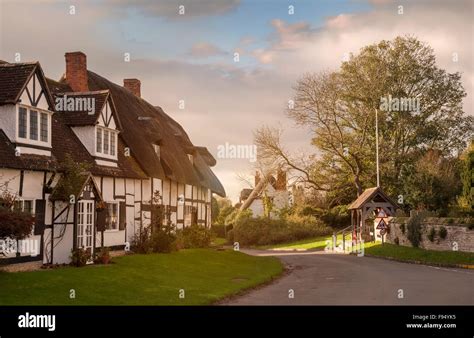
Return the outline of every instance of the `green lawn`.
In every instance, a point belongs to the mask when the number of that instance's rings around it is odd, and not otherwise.
[[[402,246],[398,246],[393,244],[386,244],[382,245],[380,244],[365,248],[365,253],[368,254],[381,257],[389,257],[401,260],[410,261],[419,261],[428,264],[465,264],[469,265],[474,264],[474,253],[454,251],[438,251],[426,250],[419,248],[415,248]]]
[[[395,245],[387,243],[383,245],[379,242],[366,242],[364,245],[364,252],[374,256],[394,258],[399,260],[410,261],[419,261],[428,264],[474,264],[474,253],[450,251],[434,251]],[[313,238],[287,243],[259,247],[260,249],[275,250],[298,250],[302,251],[311,250],[324,250],[327,241],[332,241],[332,236],[323,236],[321,237]],[[350,243],[351,233],[346,236],[346,241]],[[338,245],[341,243],[342,235],[338,235]]]
[[[208,249],[191,249],[168,254],[133,255],[113,258],[114,265],[94,265],[81,268],[67,267],[51,270],[12,273],[0,272],[0,305],[192,305],[209,304],[239,291],[268,281],[282,272],[283,268],[279,260],[273,257],[256,257],[229,250],[223,251]],[[69,299],[71,289],[75,289],[76,299]],[[185,299],[179,298],[180,289],[184,290]]]
[[[292,242],[272,245],[261,246],[257,247],[260,249],[275,250],[323,250],[326,246],[327,241],[332,241],[332,235],[326,235],[328,236],[323,236],[301,240]],[[351,237],[350,233],[346,235],[346,241],[350,241]],[[342,234],[339,234],[337,238],[338,242],[342,241]]]

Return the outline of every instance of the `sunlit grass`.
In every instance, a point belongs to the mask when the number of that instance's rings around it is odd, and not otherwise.
[[[79,268],[67,267],[50,270],[12,273],[0,272],[0,305],[190,305],[209,304],[247,288],[255,286],[268,281],[282,272],[283,268],[279,260],[273,257],[255,257],[231,250],[221,251],[210,249],[192,249],[166,254],[132,255],[113,258],[114,264],[89,266]],[[71,290],[75,291],[75,299],[70,298]],[[184,291],[184,298],[179,298],[180,290]]]

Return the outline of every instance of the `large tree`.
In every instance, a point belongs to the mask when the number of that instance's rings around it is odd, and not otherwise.
[[[287,114],[299,125],[313,131],[312,145],[316,148],[315,155],[302,159],[285,150],[280,141],[281,131],[265,127],[256,131],[256,142],[259,147],[259,158],[278,164],[301,173],[301,177],[316,189],[325,191],[334,204],[346,202],[362,192],[364,188],[376,185],[375,156],[375,117],[377,112],[379,122],[381,185],[391,194],[397,195],[403,191],[402,169],[416,161],[420,154],[434,148],[444,156],[449,156],[465,147],[466,140],[473,136],[473,118],[463,112],[462,101],[466,94],[462,86],[460,73],[449,73],[437,67],[433,50],[427,45],[412,37],[398,37],[391,41],[384,41],[362,48],[359,54],[351,56],[337,71],[305,75],[296,83],[293,103],[289,105]],[[396,100],[403,105],[390,104]]]

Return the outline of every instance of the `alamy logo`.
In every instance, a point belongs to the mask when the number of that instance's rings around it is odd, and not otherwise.
[[[91,97],[69,97],[65,95],[61,97],[57,97],[55,101],[55,110],[65,112],[78,112],[87,111],[89,115],[95,115],[95,98]]]
[[[26,314],[18,316],[18,328],[46,328],[50,331],[55,331],[55,315],[31,315],[27,311]]]
[[[34,257],[40,254],[40,245],[39,240],[35,239],[16,240],[9,238],[4,239],[0,239],[0,253],[6,256],[10,254],[18,253],[23,254],[28,254]]]
[[[380,110],[390,112],[394,111],[397,112],[415,112],[420,113],[420,98],[413,98],[403,97],[399,98],[388,95],[388,97],[381,97],[380,102]]]
[[[256,162],[257,158],[257,145],[237,145],[229,144],[227,141],[226,143],[217,147],[218,152],[216,156],[220,159],[247,159],[252,163]]]

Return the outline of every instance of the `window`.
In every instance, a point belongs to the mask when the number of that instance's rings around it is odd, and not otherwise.
[[[30,113],[30,139],[33,140],[38,140],[38,112],[33,110],[31,110]]]
[[[188,158],[192,165],[193,163],[194,165],[193,156],[192,154],[188,154]]]
[[[118,213],[118,203],[116,202],[110,202],[112,203],[107,203],[107,209],[106,226],[106,230],[118,230],[118,224],[119,220]]]
[[[50,130],[50,114],[36,109],[30,109],[26,107],[18,106],[18,138],[20,138],[31,141],[36,141],[36,143],[42,143],[42,144],[50,142]]]
[[[103,144],[104,148],[103,149],[104,154],[109,154],[109,132],[108,130],[104,130],[104,140]]]
[[[102,130],[101,128],[97,128],[96,141],[96,151],[99,153],[103,152],[102,151]]]
[[[27,136],[27,111],[25,108],[21,107],[19,109],[19,137],[24,138],[28,137]]]
[[[96,154],[107,155],[104,157],[116,157],[117,151],[117,133],[113,130],[106,129],[102,127],[96,126]]]
[[[116,144],[116,135],[115,133],[111,133],[110,136],[110,155],[115,156]]]
[[[48,142],[48,115],[45,113],[41,113],[40,116],[40,140],[43,142]]]
[[[33,200],[18,200],[14,202],[14,210],[24,212],[31,214],[34,214],[33,205]]]
[[[160,157],[160,146],[156,144],[153,144],[153,147],[155,152],[158,157],[159,159]]]

